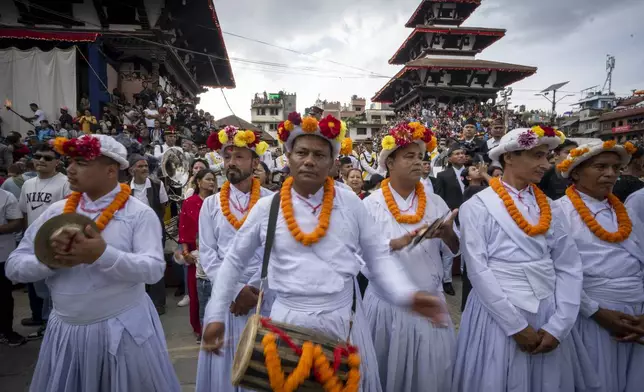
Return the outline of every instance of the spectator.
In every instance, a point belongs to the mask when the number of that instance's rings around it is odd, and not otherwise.
[[[644,182],[640,179],[644,177],[644,148],[640,146],[636,146],[637,149],[631,157],[630,161],[619,177],[613,188],[613,194],[619,198],[623,203],[633,193],[643,188],[644,188]]]
[[[14,233],[19,232],[22,227],[22,216],[15,196],[9,192],[0,189],[0,298],[0,341],[4,342],[13,347],[21,345],[27,342],[25,338],[13,330],[13,324],[14,302],[12,294],[13,284],[5,275],[5,266],[8,256],[16,247],[16,243]]]
[[[30,103],[30,108],[34,114],[32,117],[26,118],[25,119],[31,122],[35,128],[38,128],[43,120],[46,120],[46,116],[44,112],[40,109],[36,103]]]
[[[556,200],[564,196],[566,190],[571,183],[569,179],[563,178],[556,170],[556,165],[558,164],[566,158],[572,149],[578,147],[577,143],[567,138],[562,144],[553,150],[554,162],[553,166],[546,172],[538,186],[547,196],[553,200]]]
[[[96,117],[92,115],[89,109],[84,110],[84,115],[79,118],[78,122],[83,133],[86,134],[91,134],[95,128],[97,124]]]
[[[3,143],[0,143],[0,169],[7,171],[8,168],[13,162],[14,161],[11,147]],[[9,138],[6,139],[9,141]]]
[[[64,106],[60,108],[60,114],[59,121],[61,128],[68,130],[71,129],[73,123],[73,119],[71,115],[67,112],[69,111],[68,107]]]
[[[38,131],[37,137],[39,142],[45,142],[56,137],[56,133],[53,127],[49,124],[48,120],[44,119],[41,122],[40,128],[39,126]]]
[[[154,101],[149,101],[147,107],[143,112],[144,114],[145,122],[146,126],[151,133],[155,127],[155,120],[159,120],[159,113],[155,106]]]
[[[8,174],[8,178],[6,180],[0,187],[0,189],[10,192],[18,200],[20,197],[22,187],[25,182],[27,178],[23,176],[23,170],[18,163],[14,163],[9,166],[7,170]]]

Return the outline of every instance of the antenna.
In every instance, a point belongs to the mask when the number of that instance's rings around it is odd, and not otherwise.
[[[606,88],[607,83],[608,85],[608,94],[611,94],[612,90],[612,77],[613,71],[615,67],[615,57],[611,55],[607,54],[606,65],[607,77],[602,89],[602,93]]]

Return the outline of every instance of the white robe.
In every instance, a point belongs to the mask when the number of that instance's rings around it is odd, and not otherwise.
[[[145,284],[155,284],[162,278],[166,266],[161,243],[162,231],[158,218],[152,209],[131,196],[123,209],[116,212],[102,234],[108,245],[102,256],[92,264],[84,264],[64,269],[51,269],[38,261],[33,252],[35,234],[47,220],[62,213],[66,200],[54,203],[29,227],[20,245],[10,256],[6,264],[6,275],[11,280],[19,282],[34,282],[45,278],[53,301],[53,309],[49,320],[30,388],[34,392],[74,392],[97,391],[127,392],[150,391],[180,391],[181,389],[168,355],[164,333],[156,310],[145,291]],[[118,186],[107,195],[93,202],[83,194],[86,211],[105,209],[120,190]],[[99,213],[86,212],[78,206],[77,213],[96,219]]]
[[[383,300],[384,296],[379,286],[371,281],[365,293],[364,304],[378,359],[380,378],[384,392],[441,392],[450,390],[453,359],[455,348],[455,337],[453,325],[450,320],[448,328],[441,328],[433,325],[430,321],[403,308],[392,305]],[[442,267],[441,252],[454,256],[448,247],[439,239],[424,240],[413,249],[404,249],[393,254],[397,261],[405,270],[409,278],[418,287],[444,299],[442,292]],[[380,188],[363,201],[365,206],[376,222],[377,226],[387,240],[398,238],[416,229],[425,224],[429,225],[449,212],[447,205],[439,196],[427,191],[427,205],[423,219],[417,224],[398,224],[390,213]],[[397,205],[408,214],[415,214],[418,204],[418,199],[413,191],[405,200],[394,189],[390,188]],[[366,268],[362,271],[369,279],[370,275]]]
[[[363,171],[367,173],[364,179],[365,181],[370,179],[372,175],[379,174],[379,173],[376,167],[377,165],[377,157],[374,152],[370,153],[363,151],[360,155],[360,164]]]
[[[576,327],[581,337],[601,383],[601,392],[635,392],[644,390],[644,346],[632,343],[619,343],[609,333],[590,318],[600,307],[639,316],[644,313],[644,226],[636,215],[628,211],[634,227],[628,239],[620,243],[611,243],[603,241],[593,234],[578,214],[567,195],[554,202],[561,207],[568,222],[582,260],[584,276],[580,315],[577,320]],[[615,213],[606,200],[600,201],[580,192],[580,196],[599,224],[609,232],[617,231],[618,225]]]
[[[640,222],[644,222],[644,189],[640,189],[640,190],[633,193],[627,198],[625,204],[629,210],[633,212],[638,218]]]
[[[305,246],[294,239],[289,230],[280,208],[268,274],[269,286],[276,296],[271,313],[272,320],[289,323],[317,330],[329,336],[344,340],[348,337],[355,277],[363,266],[362,260],[356,256],[361,251],[371,272],[372,281],[377,282],[383,289],[385,297],[390,301],[401,306],[409,306],[417,289],[406,276],[402,268],[389,254],[388,244],[359,198],[352,192],[336,186],[330,225],[325,237],[311,246]],[[235,294],[235,287],[225,283],[236,280],[244,272],[252,254],[265,243],[271,198],[264,198],[259,201],[238,233],[219,271],[215,285],[219,289],[215,291],[206,311],[205,323],[225,320],[229,305]],[[361,357],[361,382],[363,391],[376,392],[381,390],[373,344],[365,320],[358,293],[353,326],[350,336],[351,343],[358,347]],[[310,205],[316,206],[322,203],[323,189],[304,200],[292,189],[293,207],[296,221],[304,233],[312,232],[317,225],[321,207],[314,213]]]
[[[582,270],[581,261],[573,239],[568,236],[569,229],[558,206],[552,205],[552,220],[549,231],[544,235],[529,237],[517,226],[492,188],[486,188],[463,204],[459,212],[462,257],[467,264],[468,275],[473,287],[462,316],[458,338],[452,392],[494,391],[499,392],[567,392],[598,383],[589,360],[573,327],[579,311],[582,282]],[[543,329],[555,337],[561,344],[551,353],[533,355],[520,351],[512,336],[529,325],[536,330]],[[530,187],[520,192],[505,185],[519,211],[530,224],[537,224],[540,211]]]
[[[201,266],[211,282],[216,282],[217,274],[227,252],[238,232],[228,221],[221,211],[220,192],[207,198],[204,202],[200,211],[199,222],[199,250]],[[231,380],[231,373],[235,350],[248,318],[255,311],[251,311],[249,315],[236,317],[230,311],[226,315],[226,335],[225,340],[229,346],[221,357],[202,350],[199,355],[196,384],[196,391],[240,392],[245,389],[233,387]],[[263,246],[253,254],[243,275],[234,283],[228,280],[227,285],[235,287],[235,298],[246,285],[252,285],[259,288],[259,281],[252,281],[253,277],[261,267],[263,252]],[[230,210],[238,220],[243,218],[244,213],[234,208],[235,204],[242,208],[248,206],[250,201],[250,192],[245,194],[231,184],[229,198]],[[261,187],[260,197],[266,197],[272,195],[271,191]],[[270,295],[266,295],[264,304],[270,305]],[[213,293],[218,291],[218,286],[213,285]]]
[[[209,169],[216,173],[217,184],[219,189],[223,184],[226,180],[226,177],[224,173],[224,163],[223,159],[219,153],[215,151],[210,151],[205,155],[205,159],[209,162]]]

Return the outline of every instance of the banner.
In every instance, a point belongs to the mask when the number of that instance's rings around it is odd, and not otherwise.
[[[61,106],[67,106],[72,117],[76,115],[77,98],[76,51],[73,47],[66,50],[55,48],[50,51],[43,51],[37,48],[33,48],[29,50],[21,50],[14,48],[0,50],[0,102],[10,100],[15,111],[26,117],[32,117],[34,113],[30,110],[29,103],[35,103],[45,112],[46,118],[51,123],[60,117],[60,110]],[[11,131],[18,131],[24,135],[29,130],[35,129],[15,114],[8,111],[2,106],[0,110],[0,116],[3,120],[2,129],[5,136]]]

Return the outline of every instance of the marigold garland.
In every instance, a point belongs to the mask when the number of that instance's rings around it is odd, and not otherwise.
[[[128,200],[131,193],[130,187],[126,184],[120,184],[120,189],[121,189],[114,199],[95,221],[99,231],[103,231],[113,217],[116,212],[124,207]],[[83,193],[77,192],[72,192],[66,201],[63,211],[64,214],[75,213]]]
[[[284,374],[277,347],[275,334],[269,333],[261,340],[264,350],[265,364],[272,390],[282,392],[293,392],[310,377],[311,370],[315,370],[315,378],[323,387],[325,392],[358,392],[360,383],[360,358],[358,353],[354,352],[348,355],[348,361],[349,369],[347,382],[343,385],[323,352],[322,347],[307,341],[302,344],[302,350],[300,358],[296,367],[288,377]]]
[[[608,232],[599,224],[574,187],[575,186],[571,186],[566,189],[566,194],[572,202],[573,206],[589,229],[595,236],[604,241],[614,243],[618,243],[625,240],[630,236],[632,229],[632,223],[628,214],[627,210],[622,202],[612,193],[608,195],[608,202],[615,211],[618,224],[618,228],[617,232]]]
[[[261,185],[258,179],[254,178],[252,179],[251,194],[248,209],[246,213],[240,221],[231,212],[229,203],[230,189],[230,182],[226,181],[222,186],[220,192],[220,202],[222,213],[229,223],[237,230],[243,225],[249,212],[255,205],[260,198],[260,191]]]
[[[512,218],[516,223],[527,235],[532,237],[544,234],[549,230],[552,218],[550,205],[546,196],[536,185],[530,184],[534,193],[540,212],[539,222],[535,225],[529,224],[515,205],[514,201],[498,178],[492,178],[489,183],[490,187],[494,190],[504,203],[506,209]]]
[[[426,203],[427,199],[424,187],[420,182],[417,182],[415,188],[416,195],[418,196],[418,204],[415,215],[405,215],[401,214],[400,210],[391,192],[390,185],[390,179],[385,179],[382,183],[381,187],[385,201],[390,212],[399,224],[415,224],[421,221],[425,214],[426,208]]]
[[[295,218],[294,213],[291,191],[293,183],[293,177],[289,177],[284,182],[280,191],[280,195],[282,212],[292,236],[299,242],[306,246],[309,246],[319,241],[325,236],[330,224],[331,211],[333,206],[334,192],[334,180],[328,177],[324,185],[324,193],[322,207],[317,227],[310,233],[303,233],[300,228]]]
[[[274,334],[269,333],[261,340],[264,348],[265,363],[271,387],[273,391],[288,392],[296,391],[303,382],[310,377],[311,370],[313,365],[313,357],[314,347],[311,342],[304,342],[302,346],[302,352],[297,366],[287,378],[282,369],[281,362],[277,349],[276,338]]]

